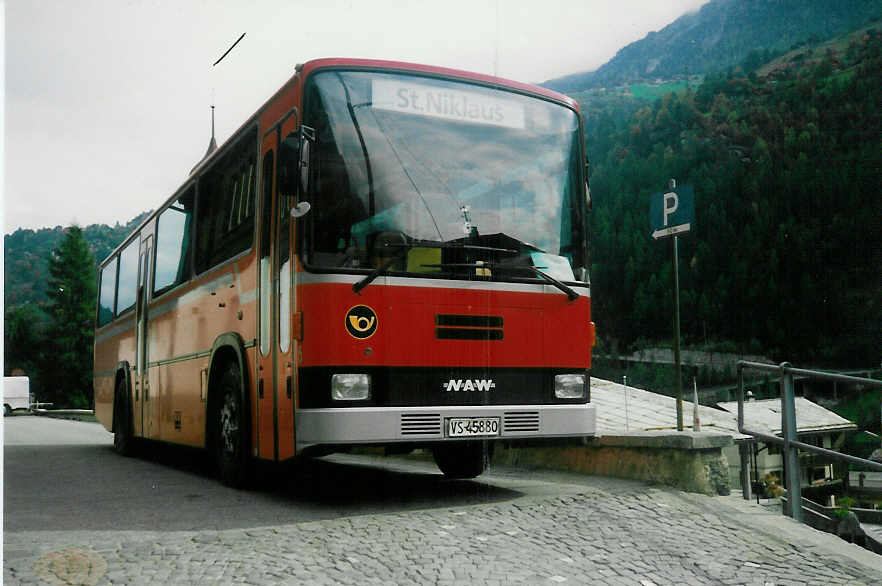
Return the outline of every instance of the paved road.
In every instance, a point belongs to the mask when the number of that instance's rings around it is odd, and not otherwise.
[[[58,446],[65,445],[112,446],[113,436],[97,423],[87,423],[27,415],[16,415],[3,418],[4,428],[4,443],[5,447],[20,446]]]
[[[627,481],[556,473],[496,470],[472,482],[444,480],[429,463],[341,455],[301,469],[295,480],[284,483],[266,479],[255,492],[229,491],[212,480],[193,453],[166,450],[160,461],[116,457],[110,449],[109,436],[94,425],[8,417],[4,455],[4,584],[96,584],[281,583],[596,584],[645,586],[671,584],[882,584],[882,558],[734,498],[711,498]],[[25,436],[35,430],[41,442],[50,436],[42,426],[80,443],[33,445]],[[79,433],[98,435],[91,444]]]
[[[448,505],[465,505],[511,499],[525,493],[516,489],[476,482],[453,482],[444,480],[432,467],[427,474],[416,474],[360,464],[358,458],[345,461],[313,460],[293,471],[281,471],[256,479],[252,491],[240,491],[224,487],[214,477],[203,452],[158,446],[152,457],[124,458],[112,452],[112,436],[99,424],[58,420],[39,417],[6,417],[4,464],[4,531],[89,530],[115,530],[120,528],[163,531],[236,529],[328,519],[357,514],[404,511],[435,506],[441,500]]]

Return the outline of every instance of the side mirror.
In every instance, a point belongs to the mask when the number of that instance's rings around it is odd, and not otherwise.
[[[279,193],[288,196],[293,196],[298,192],[300,177],[299,178],[300,160],[299,150],[300,146],[300,136],[292,133],[279,145],[279,155],[278,176],[277,180]]]
[[[291,210],[291,216],[296,219],[302,217],[308,213],[311,208],[311,204],[307,201],[301,201],[294,206]]]
[[[315,140],[315,129],[304,125],[301,126],[300,147],[300,176],[301,196],[307,196],[310,179],[311,147]]]

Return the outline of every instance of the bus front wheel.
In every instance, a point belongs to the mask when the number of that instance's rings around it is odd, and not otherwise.
[[[219,476],[223,484],[236,488],[242,488],[246,482],[248,470],[247,427],[245,421],[242,401],[240,372],[238,366],[232,362],[225,369],[220,379],[218,388],[219,400],[219,407],[217,411],[215,441],[215,453]]]
[[[466,479],[475,478],[484,472],[489,466],[493,451],[493,444],[485,441],[476,441],[463,443],[441,445],[433,448],[433,454],[436,464],[443,474],[449,478]]]

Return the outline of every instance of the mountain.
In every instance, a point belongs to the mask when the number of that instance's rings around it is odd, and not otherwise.
[[[611,87],[660,79],[667,80],[722,71],[741,64],[753,53],[764,52],[780,55],[801,43],[814,43],[855,28],[882,16],[882,8],[877,0],[712,0],[697,12],[684,15],[660,31],[650,33],[643,39],[621,49],[614,58],[593,72],[579,73],[544,82],[542,86],[568,93],[599,87]]]
[[[882,145],[882,27],[866,26],[823,44],[810,44],[769,61],[706,75],[700,84],[688,84],[650,99],[635,99],[636,85],[614,91],[596,89],[575,95],[586,113],[586,145],[591,165],[591,240],[592,314],[597,325],[599,344],[608,352],[638,348],[669,339],[672,283],[670,246],[651,240],[648,216],[650,197],[663,191],[670,177],[695,189],[695,223],[679,243],[681,335],[687,344],[763,355],[797,364],[840,367],[877,364],[882,322],[877,318],[882,310],[882,198],[878,197],[882,168],[878,163]]]
[[[51,251],[57,246],[63,235],[65,229],[60,226],[36,230],[20,229],[4,236],[5,264],[4,269],[4,290],[6,311],[23,305],[42,306],[46,300],[46,284],[48,280],[48,268],[47,259]],[[82,230],[95,260],[96,264],[105,258],[146,216],[148,212],[144,212],[123,225],[108,226],[101,224],[90,225]]]

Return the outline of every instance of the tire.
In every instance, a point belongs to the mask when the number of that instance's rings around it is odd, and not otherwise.
[[[219,478],[224,485],[235,488],[243,488],[249,475],[249,438],[247,422],[242,401],[241,380],[239,368],[235,363],[230,363],[224,368],[217,387],[218,397],[218,407],[215,413],[216,426],[214,436],[214,449]]]
[[[120,380],[117,384],[114,397],[113,418],[114,440],[114,450],[119,454],[123,456],[132,456],[134,453],[134,441],[131,411],[124,381]]]
[[[433,448],[433,455],[437,466],[446,477],[457,479],[470,479],[481,475],[489,466],[493,451],[493,444],[486,441],[469,442],[443,445]]]
[[[7,416],[11,415],[12,411],[12,410],[9,404],[4,404],[4,416]]]

